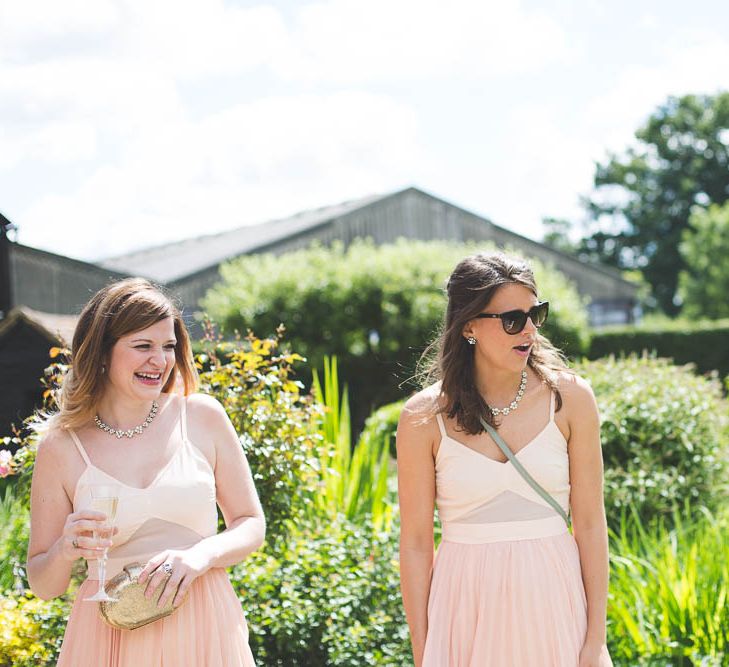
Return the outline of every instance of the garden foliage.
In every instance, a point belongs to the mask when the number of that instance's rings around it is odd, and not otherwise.
[[[265,507],[270,530],[265,546],[233,569],[230,577],[248,618],[251,645],[259,663],[269,666],[377,665],[398,667],[411,664],[407,630],[399,594],[398,523],[391,467],[387,486],[379,487],[400,405],[386,406],[370,419],[366,429],[347,457],[341,448],[350,447],[346,391],[338,389],[335,360],[327,364],[320,382],[315,382],[315,398],[303,395],[296,378],[299,356],[281,351],[279,338],[250,338],[221,346],[214,342],[208,356],[201,358],[203,387],[225,405],[239,433]],[[726,417],[729,411],[717,383],[662,360],[635,358],[582,363],[576,369],[593,384],[602,416],[602,434],[606,466],[608,515],[612,525],[612,578],[608,613],[610,646],[616,665],[719,665],[727,653],[727,515],[701,509],[725,504]],[[0,574],[6,592],[0,598],[0,665],[54,665],[68,608],[66,598],[46,603],[16,590],[17,575],[4,560]],[[1,514],[4,554],[26,548],[28,508],[23,493],[6,497]],[[33,440],[16,454],[21,482],[32,468]],[[692,510],[679,516],[673,508],[691,497]]]
[[[279,549],[258,552],[234,569],[232,578],[246,610],[252,646],[258,662],[268,667],[298,665],[312,666],[339,665],[351,667],[363,665],[401,666],[411,665],[407,628],[400,600],[396,526],[385,532],[377,532],[367,519],[353,523],[340,517],[331,519],[328,523],[311,523],[299,527]]]
[[[675,511],[670,522],[660,520],[647,524],[633,511],[626,512],[617,531],[611,535],[611,572],[608,611],[608,634],[611,653],[616,665],[670,665],[676,667],[717,667],[729,663],[729,514],[725,509],[716,516],[694,508],[688,511]]]
[[[605,466],[605,501],[609,521],[613,524],[624,508],[632,507],[644,521],[657,516],[670,517],[676,507],[688,501],[694,506],[704,506],[713,510],[727,503],[727,459],[729,455],[728,406],[718,381],[697,375],[690,367],[675,366],[665,359],[631,357],[626,359],[606,358],[577,365],[576,371],[588,379],[596,396],[601,418],[601,436]]]
[[[298,354],[281,351],[279,335],[261,340],[251,335],[247,339],[230,342],[209,341],[207,352],[198,357],[199,366],[205,369],[201,374],[201,391],[215,397],[224,407],[234,426],[251,468],[267,521],[267,535],[270,542],[286,530],[285,523],[298,519],[317,490],[319,453],[323,440],[318,424],[322,417],[322,408],[302,392],[303,385],[295,379],[294,364],[303,360]]]
[[[654,353],[658,356],[672,359],[677,364],[693,363],[700,373],[716,371],[723,377],[729,376],[729,319],[692,321],[687,319],[681,319],[635,326],[610,327],[593,333],[590,345],[589,358],[596,359],[612,355],[620,356],[647,352]]]

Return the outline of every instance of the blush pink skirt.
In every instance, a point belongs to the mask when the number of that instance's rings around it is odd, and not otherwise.
[[[429,597],[428,628],[423,667],[577,667],[587,625],[586,602],[577,546],[572,534],[566,532],[548,537],[472,544],[443,541],[437,552]]]
[[[224,569],[212,569],[194,581],[184,602],[172,615],[143,627],[131,631],[114,629],[105,623],[99,612],[98,603],[82,600],[96,592],[99,583],[94,580],[86,580],[80,587],[69,618],[57,667],[254,667],[255,663],[248,642],[248,631],[242,609]]]

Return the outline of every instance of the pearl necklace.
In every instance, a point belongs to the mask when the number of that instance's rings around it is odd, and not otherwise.
[[[492,415],[496,416],[500,414],[507,415],[518,407],[519,402],[523,396],[527,381],[527,375],[526,370],[523,370],[521,374],[521,381],[516,395],[514,399],[510,404],[510,405],[504,408],[500,408],[488,407],[491,411]]]
[[[133,437],[138,434],[142,434],[157,414],[159,407],[157,402],[153,400],[151,411],[142,424],[131,429],[125,430],[119,429],[115,429],[103,422],[97,414],[94,419],[97,426],[102,430],[116,436],[119,440],[124,436],[131,439]]]

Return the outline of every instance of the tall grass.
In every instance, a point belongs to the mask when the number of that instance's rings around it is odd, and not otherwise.
[[[699,521],[686,519],[691,514],[686,510],[674,512],[670,531],[661,520],[645,527],[635,513],[625,513],[618,530],[611,532],[611,574],[608,613],[608,634],[612,655],[617,665],[671,665],[675,667],[729,665],[729,510],[715,516],[707,511],[701,511]]]
[[[313,505],[327,516],[342,514],[351,520],[358,520],[369,514],[376,530],[388,528],[392,520],[394,503],[388,485],[389,461],[389,439],[379,440],[364,434],[352,448],[350,411],[347,386],[340,392],[336,356],[324,359],[323,384],[315,370],[313,376],[313,391],[315,400],[325,407],[322,426],[325,444],[320,450],[318,462],[322,481],[320,491],[313,500]]]

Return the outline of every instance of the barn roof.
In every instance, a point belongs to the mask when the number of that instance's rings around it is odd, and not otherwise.
[[[294,235],[309,230],[355,210],[362,208],[392,195],[372,195],[334,205],[301,212],[289,217],[241,227],[215,234],[205,235],[153,247],[103,260],[99,263],[106,268],[135,275],[141,275],[162,283],[169,283],[243,254],[252,252]]]

